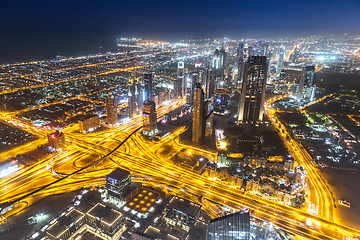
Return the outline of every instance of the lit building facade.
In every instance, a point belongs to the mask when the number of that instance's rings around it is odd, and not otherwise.
[[[107,119],[107,123],[111,125],[114,125],[118,123],[118,119],[117,108],[116,98],[111,94],[107,97],[106,101],[106,105]]]
[[[100,127],[100,119],[98,115],[94,114],[90,114],[86,116],[85,116],[81,119],[78,121],[79,125],[80,132],[82,133],[86,133],[91,132],[95,130]]]
[[[301,100],[305,98],[310,99],[310,101],[313,101],[315,91],[314,82],[315,70],[315,66],[313,65],[308,65],[304,67],[303,67],[302,71],[302,75],[301,75],[297,92],[297,97],[300,101]]]
[[[176,98],[182,97],[185,96],[185,86],[184,69],[184,62],[178,62],[177,75],[177,77],[175,81],[174,82],[174,94]]]
[[[65,145],[65,137],[64,133],[60,132],[58,130],[50,134],[47,134],[48,142],[48,146],[57,151],[63,149]]]
[[[207,234],[206,239],[209,240],[250,240],[250,217],[249,213],[236,212],[236,213],[213,219],[209,223],[207,227]]]
[[[213,105],[213,109],[216,114],[219,114],[224,115],[226,112],[228,104],[229,92],[227,89],[221,88],[219,88],[215,90],[214,94]]]
[[[242,85],[241,94],[238,113],[238,123],[254,123],[263,121],[263,116],[265,96],[267,73],[267,58],[264,56],[250,56],[245,64],[244,69],[244,77]]]
[[[154,101],[147,101],[143,103],[143,128],[144,132],[145,132],[152,135],[156,133],[157,127],[157,115],[155,103]]]
[[[145,93],[144,94],[145,96],[144,101],[148,100],[151,101],[153,97],[153,90],[152,83],[153,77],[151,72],[149,72],[144,74],[144,89]]]
[[[106,186],[105,184],[108,194],[109,198],[115,202],[121,201],[125,201],[125,199],[129,194],[131,191],[131,181],[130,172],[119,168],[118,168],[106,176]]]
[[[198,144],[202,142],[204,138],[205,134],[205,120],[206,116],[204,102],[204,93],[202,89],[199,85],[197,85],[194,91],[194,96],[193,113],[192,134],[192,142]]]
[[[197,220],[199,218],[200,214],[201,205],[188,201],[188,200],[177,197],[173,197],[169,202],[167,206],[166,206],[164,218],[165,222],[170,225],[177,228],[188,232]]]

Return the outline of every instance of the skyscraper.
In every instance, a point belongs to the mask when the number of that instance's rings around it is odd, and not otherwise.
[[[214,114],[212,111],[207,119],[206,118],[205,125],[206,125],[205,128],[205,139],[207,140],[211,140],[213,135],[213,122]]]
[[[214,70],[220,69],[220,52],[217,48],[214,53],[214,54],[211,64],[211,68]]]
[[[117,106],[115,97],[110,93],[107,98],[106,101],[106,105],[107,119],[107,123],[111,125],[114,125],[119,122],[118,121]]]
[[[137,114],[140,114],[142,112],[143,104],[142,93],[141,84],[138,82],[136,82],[135,85],[136,106]]]
[[[300,78],[299,85],[297,93],[297,98],[300,100],[304,98],[307,98],[311,100],[309,101],[312,101],[314,97],[315,87],[313,87],[314,83],[315,70],[315,66],[313,65],[306,65],[302,70],[302,74]]]
[[[215,86],[215,78],[214,69],[213,71],[210,67],[207,72],[206,87],[206,99],[208,100],[212,98],[214,94]]]
[[[186,79],[186,103],[193,105],[194,95],[194,90],[195,86],[198,81],[198,72],[191,72]]]
[[[243,77],[244,69],[243,71],[244,65],[244,44],[241,42],[240,41],[237,51],[237,55],[238,73],[238,77],[236,83],[235,81],[235,86],[236,88],[240,87],[239,84],[242,83],[243,79]]]
[[[250,217],[249,213],[236,212],[236,213],[231,214],[221,217],[210,220],[210,221],[207,227],[207,234],[206,239],[209,240],[250,240]]]
[[[145,101],[143,104],[143,126],[144,132],[145,132],[150,135],[152,135],[156,132],[157,126],[157,119],[156,106],[154,101]]]
[[[131,82],[129,82],[128,89],[128,109],[129,117],[132,118],[133,118],[136,113],[136,105],[135,83]]]
[[[192,135],[192,142],[197,144],[201,143],[204,138],[205,134],[205,119],[206,121],[205,111],[204,106],[205,108],[204,101],[204,93],[200,85],[201,84],[197,84],[194,91],[194,95],[193,114]]]
[[[277,64],[276,69],[276,74],[279,75],[280,75],[281,69],[282,71],[285,55],[285,49],[282,45],[280,48],[280,51]]]
[[[178,62],[177,77],[175,81],[174,82],[174,94],[176,98],[182,97],[185,96],[185,86],[184,69],[184,62]]]
[[[267,58],[264,56],[250,56],[246,62],[244,66],[244,77],[242,85],[240,101],[239,105],[238,118],[238,123],[253,123],[258,122],[263,120],[263,115],[265,95],[267,74]]]
[[[144,101],[149,100],[151,101],[153,96],[152,81],[152,73],[150,72],[144,74],[144,85],[145,97]]]

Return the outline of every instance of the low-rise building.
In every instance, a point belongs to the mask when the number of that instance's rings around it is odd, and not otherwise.
[[[60,150],[64,148],[66,142],[65,141],[65,137],[64,133],[60,132],[58,130],[50,134],[47,134],[48,142],[49,147],[50,147],[56,151]]]
[[[115,235],[115,233],[119,231],[125,224],[125,219],[121,213],[114,209],[108,206],[106,206],[100,203],[98,203],[90,209],[86,214],[86,222],[88,225],[96,230],[99,230],[104,234],[111,237]],[[116,239],[118,238],[114,238],[112,239]]]
[[[188,201],[188,200],[177,197],[174,196],[169,202],[166,207],[164,217],[165,222],[170,225],[178,228],[185,231],[189,231],[190,229],[198,218],[200,214],[200,211],[201,205]]]
[[[90,114],[85,116],[78,121],[80,130],[80,132],[85,133],[91,132],[99,128],[100,124],[100,119],[98,115],[94,114]]]
[[[65,239],[71,239],[71,236],[77,232],[85,223],[85,214],[75,209],[73,209],[70,211],[50,225],[46,230],[47,237],[52,240]]]

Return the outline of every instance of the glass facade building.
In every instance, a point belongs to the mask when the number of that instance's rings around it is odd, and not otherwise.
[[[236,213],[217,218],[210,221],[207,228],[207,234],[206,239],[209,240],[246,240],[250,239],[250,217],[249,213],[236,212]]]

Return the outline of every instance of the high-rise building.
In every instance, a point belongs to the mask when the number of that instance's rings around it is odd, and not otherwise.
[[[144,85],[145,97],[144,101],[149,100],[151,101],[153,96],[152,79],[152,73],[150,72],[144,74]]]
[[[117,108],[116,100],[114,96],[110,93],[107,98],[106,101],[106,105],[107,119],[107,123],[111,125],[114,125],[118,123],[118,119]]]
[[[130,82],[128,86],[128,114],[130,118],[133,118],[135,115],[137,111],[136,106],[137,105],[136,100],[136,96],[137,98],[135,91],[136,93],[135,84],[135,83]]]
[[[214,55],[211,63],[211,67],[213,70],[217,70],[220,69],[220,53],[219,49],[216,49],[214,53]]]
[[[224,88],[217,88],[214,92],[213,107],[214,107],[213,109],[216,114],[220,114],[222,115],[226,114],[227,110],[229,95],[229,90],[228,90]]]
[[[222,50],[221,48],[219,52],[220,62],[220,69],[222,69],[222,70],[226,67],[227,63],[227,54],[224,48],[222,48]]]
[[[311,100],[309,101],[313,101],[315,91],[314,82],[315,70],[315,66],[313,65],[306,65],[302,70],[302,74],[300,78],[299,85],[297,92],[297,98],[300,100],[304,98],[307,98]]]
[[[60,132],[57,129],[56,131],[50,134],[47,134],[48,142],[49,147],[57,151],[62,149],[65,145],[65,137],[64,133]]]
[[[207,118],[205,124],[206,124],[205,129],[205,139],[207,140],[211,140],[213,135],[213,122],[214,114],[212,111],[209,116]]]
[[[235,88],[239,88],[241,86],[238,84],[242,83],[243,79],[243,75],[244,71],[243,72],[244,64],[244,44],[241,42],[240,41],[237,51],[237,58],[238,70],[238,74],[237,81],[235,81]]]
[[[242,85],[240,101],[239,105],[238,118],[238,123],[252,123],[261,122],[263,119],[263,115],[265,96],[267,73],[267,58],[264,56],[250,56],[246,62],[244,68],[244,77]]]
[[[185,90],[186,84],[185,86],[184,69],[184,62],[178,62],[177,75],[177,77],[175,81],[174,82],[174,94],[176,98],[185,96]]]
[[[277,64],[276,69],[276,74],[279,75],[280,75],[281,71],[282,70],[285,56],[285,49],[282,45],[280,48],[280,51]]]
[[[154,101],[147,101],[143,103],[143,130],[148,134],[152,135],[156,132],[157,128],[157,117],[156,106]]]
[[[209,100],[213,97],[215,88],[215,78],[214,70],[213,70],[209,68],[207,72],[206,87],[206,99]]]
[[[135,85],[135,90],[136,106],[137,114],[140,114],[142,112],[143,104],[143,99],[141,85],[139,82],[136,82]]]
[[[198,81],[198,72],[192,72],[188,74],[188,77],[186,77],[186,103],[192,105],[193,105],[194,94],[194,90],[195,86]]]
[[[192,142],[198,144],[202,142],[204,138],[205,134],[205,124],[206,116],[205,110],[204,93],[200,85],[201,84],[197,84],[194,91],[194,96],[193,113],[192,134]]]
[[[109,198],[114,198],[117,200],[124,201],[125,197],[131,192],[131,181],[130,172],[119,168],[116,168],[116,169],[106,176],[106,186],[105,184],[108,194]]]
[[[210,221],[207,227],[207,231],[206,238],[208,240],[250,240],[250,217],[249,213],[236,212],[236,213],[231,214],[221,217],[210,220]]]

